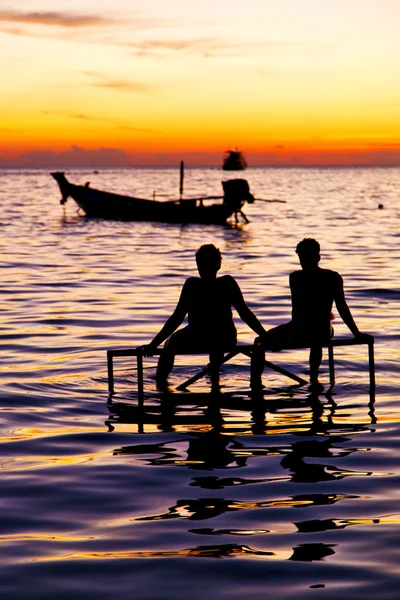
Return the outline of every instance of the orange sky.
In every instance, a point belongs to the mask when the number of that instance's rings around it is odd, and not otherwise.
[[[0,166],[79,166],[176,164],[181,158],[189,165],[220,165],[225,149],[238,147],[245,152],[249,165],[368,164],[400,164],[400,39],[397,28],[400,17],[400,3],[395,0],[336,0],[330,3],[319,0],[249,0],[244,4],[223,0],[192,3],[181,0],[148,0],[139,9],[127,0],[61,0],[55,5],[51,0],[3,1],[0,16],[2,91],[0,98]]]

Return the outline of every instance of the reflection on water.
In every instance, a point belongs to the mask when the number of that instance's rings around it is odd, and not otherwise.
[[[307,600],[318,593],[326,599],[398,599],[399,485],[398,441],[400,436],[398,400],[399,362],[399,209],[400,169],[249,169],[245,174],[256,197],[286,199],[286,204],[255,203],[245,208],[250,224],[236,228],[91,221],[77,216],[70,200],[63,215],[56,188],[48,172],[0,172],[3,203],[0,224],[0,248],[2,257],[0,407],[2,525],[0,535],[5,570],[1,577],[2,597],[46,600],[79,598],[161,600],[188,598],[294,598]],[[158,393],[154,383],[155,359],[145,364],[145,409],[138,409],[136,369],[130,358],[118,360],[115,369],[117,394],[108,397],[105,349],[117,346],[142,344],[151,338],[175,306],[183,280],[194,271],[194,249],[212,241],[223,250],[223,271],[236,277],[251,308],[268,328],[289,318],[288,274],[298,267],[294,246],[304,236],[317,237],[322,245],[324,266],[343,273],[347,299],[360,329],[373,333],[376,340],[377,387],[370,391],[365,347],[336,349],[336,385],[330,389],[326,356],[320,377],[325,388],[318,394],[292,384],[273,371],[264,372],[264,394],[250,394],[248,359],[239,357],[222,368],[220,393],[212,392],[207,377],[182,394],[175,387],[202,366],[200,357],[182,357],[172,375],[170,392]],[[71,181],[91,181],[93,186],[146,196],[176,193],[178,177],[174,170],[137,170],[70,173]],[[214,169],[187,169],[185,185],[188,195],[221,193],[221,173]],[[305,377],[308,353],[298,351],[277,356],[280,365]],[[254,335],[237,321],[240,341],[252,341]],[[338,319],[334,324],[339,336],[346,333]]]

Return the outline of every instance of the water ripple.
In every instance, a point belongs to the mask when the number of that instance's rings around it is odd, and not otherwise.
[[[2,597],[35,600],[69,600],[73,598],[165,600],[212,598],[261,600],[267,597],[302,600],[323,594],[325,600],[350,597],[354,600],[397,600],[399,582],[399,404],[399,209],[400,169],[248,169],[245,174],[256,197],[286,200],[286,204],[256,202],[244,208],[251,223],[240,227],[190,226],[93,220],[79,217],[71,200],[62,211],[58,191],[47,170],[0,171],[3,204],[0,227],[3,279],[0,294],[1,325],[0,414],[2,524],[0,538],[3,554]],[[223,253],[222,272],[235,275],[245,298],[266,328],[290,320],[289,272],[299,268],[295,246],[305,236],[316,237],[322,245],[322,265],[340,272],[344,278],[346,296],[359,328],[375,335],[376,389],[370,391],[366,349],[361,346],[335,349],[336,385],[330,389],[326,355],[323,360],[321,378],[324,388],[319,395],[289,382],[276,372],[264,371],[264,400],[253,398],[249,388],[249,360],[243,357],[221,369],[222,390],[217,402],[206,377],[185,392],[161,393],[154,384],[155,358],[144,361],[145,409],[138,408],[136,362],[119,358],[115,365],[116,395],[108,397],[106,349],[119,346],[135,347],[150,340],[174,309],[185,277],[196,274],[194,252],[203,243],[215,243]],[[70,180],[124,193],[163,198],[178,194],[178,169],[109,169],[94,173],[88,170],[70,172]],[[186,169],[185,195],[221,194],[220,169]],[[273,362],[307,377],[308,351],[298,351],[271,355]],[[180,357],[170,381],[172,389],[204,365],[204,357]],[[240,341],[252,342],[254,335],[234,314]],[[337,316],[334,323],[337,336],[349,333]]]

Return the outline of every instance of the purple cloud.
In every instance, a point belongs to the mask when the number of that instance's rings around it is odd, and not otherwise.
[[[94,15],[83,15],[58,12],[28,12],[24,13],[10,10],[0,10],[0,22],[16,23],[20,23],[69,28],[91,27],[100,25],[116,23],[115,21]]]

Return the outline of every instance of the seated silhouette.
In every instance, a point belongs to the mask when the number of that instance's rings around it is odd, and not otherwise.
[[[222,258],[219,249],[211,244],[200,246],[196,253],[196,262],[200,277],[189,277],[184,283],[177,306],[160,331],[149,344],[143,347],[144,355],[151,355],[163,341],[167,340],[159,358],[156,375],[157,384],[165,384],[174,364],[175,355],[179,353],[204,352],[210,354],[210,363],[218,368],[224,352],[233,350],[236,346],[237,334],[232,315],[232,307],[236,310],[242,320],[263,340],[267,333],[255,315],[246,304],[239,286],[234,278],[228,274],[217,278]],[[187,315],[189,325],[176,331]]]
[[[326,345],[333,336],[332,318],[333,320],[332,307],[334,302],[341,318],[356,338],[367,341],[371,336],[361,333],[355,323],[345,299],[342,277],[337,272],[319,267],[320,257],[320,245],[314,238],[304,238],[296,247],[302,269],[291,273],[289,278],[292,303],[292,320],[288,323],[279,326],[269,330],[263,341],[258,338],[254,341],[256,345],[252,358],[251,377],[252,388],[261,386],[261,377],[264,366],[264,348],[272,347],[277,350],[285,348],[310,347],[309,363],[310,367],[310,384],[318,384],[318,377],[322,356],[322,346]]]

